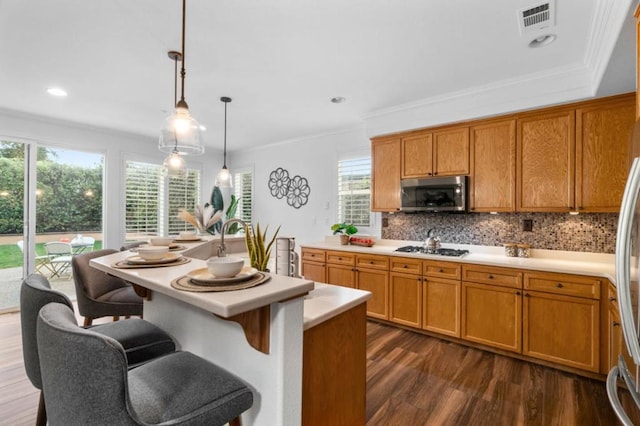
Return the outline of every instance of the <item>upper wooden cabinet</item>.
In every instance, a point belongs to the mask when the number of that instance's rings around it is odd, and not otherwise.
[[[633,96],[621,99],[617,98],[612,101],[576,109],[576,206],[578,211],[603,212],[618,212],[621,202],[627,176],[627,164],[629,153],[629,143],[634,122],[634,115],[635,105],[633,101]]]
[[[509,119],[470,127],[470,170],[471,174],[469,184],[470,210],[476,212],[510,212],[515,211],[516,190],[516,119]]]
[[[567,109],[554,112],[547,112],[531,114],[517,119],[517,183],[518,187],[517,206],[517,211],[565,212],[572,211],[574,204],[575,113],[573,109]]]
[[[371,210],[388,212],[391,211],[399,211],[400,207],[400,187],[401,165],[401,138],[395,139],[372,140],[372,201]]]
[[[420,135],[408,137],[402,139],[402,178],[415,178],[432,176],[434,171],[433,166],[433,137],[432,133],[429,133]]]

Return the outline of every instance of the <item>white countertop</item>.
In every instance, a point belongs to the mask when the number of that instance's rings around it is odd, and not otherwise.
[[[311,328],[352,308],[366,301],[371,298],[371,293],[367,291],[320,283],[315,283],[315,289],[306,296],[304,302],[304,330]]]
[[[226,318],[277,302],[297,297],[301,297],[314,289],[314,285],[312,281],[272,274],[269,281],[258,286],[242,290],[222,292],[191,292],[179,290],[172,287],[170,283],[173,279],[179,278],[193,270],[206,267],[206,261],[192,257],[190,262],[181,265],[166,267],[131,269],[119,269],[111,266],[115,263],[133,255],[129,250],[90,260],[93,267],[151,290],[160,292],[179,300]]]
[[[395,240],[378,240],[373,247],[366,247],[351,245],[341,245],[335,237],[327,237],[324,241],[300,245],[301,247],[384,255],[474,264],[544,271],[605,277],[615,284],[614,254],[609,254],[532,249],[530,258],[506,257],[502,247],[493,247],[442,243],[442,248],[467,249],[470,253],[460,257],[453,257],[415,253],[403,253],[393,251],[399,247],[413,245],[421,246],[423,242]]]

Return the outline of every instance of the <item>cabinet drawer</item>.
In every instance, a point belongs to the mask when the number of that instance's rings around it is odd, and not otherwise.
[[[423,261],[423,275],[430,277],[434,277],[445,278],[449,279],[460,280],[461,276],[461,265],[456,263],[449,262],[433,261]]]
[[[527,272],[524,276],[524,288],[528,290],[535,290],[544,292],[597,299],[600,299],[600,290],[601,280],[591,277],[566,274],[546,273],[533,273]]]
[[[356,266],[361,268],[374,269],[384,270],[388,270],[389,266],[389,260],[388,256],[380,255],[366,255],[356,254]]]
[[[507,287],[518,288],[522,288],[522,273],[512,269],[506,268],[479,266],[477,265],[463,265],[462,270],[462,277],[463,281],[475,282]]]
[[[343,265],[351,266],[355,266],[355,255],[354,253],[339,251],[327,251],[326,255],[327,259],[326,258],[327,263]]]
[[[396,272],[406,273],[420,275],[422,274],[422,262],[420,259],[397,257],[390,257],[390,270]]]
[[[325,262],[326,259],[325,254],[325,250],[317,249],[306,248],[302,248],[301,252],[302,254],[302,260],[306,260],[318,262]]]

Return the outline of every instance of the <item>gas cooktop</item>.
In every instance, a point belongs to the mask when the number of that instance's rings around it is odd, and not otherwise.
[[[396,252],[428,254],[453,257],[460,257],[470,252],[467,250],[463,250],[443,248],[439,248],[434,252],[428,252],[425,247],[417,246],[405,246],[395,249]]]

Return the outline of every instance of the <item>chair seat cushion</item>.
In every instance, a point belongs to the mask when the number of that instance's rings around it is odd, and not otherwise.
[[[253,405],[253,394],[247,386],[228,372],[203,359],[188,352],[175,352],[129,371],[129,396],[134,411],[133,416],[145,423],[156,424],[171,421],[171,423],[221,425],[238,416]]]
[[[169,335],[158,327],[142,319],[134,318],[94,326],[90,328],[91,330],[110,337],[120,342],[124,349],[127,357],[129,368],[133,368],[138,364],[145,362],[149,360],[175,351],[175,343]]]
[[[134,304],[138,304],[142,305],[143,301],[141,297],[136,294],[132,286],[127,286],[112,290],[96,298],[96,300],[103,302],[128,303]]]

